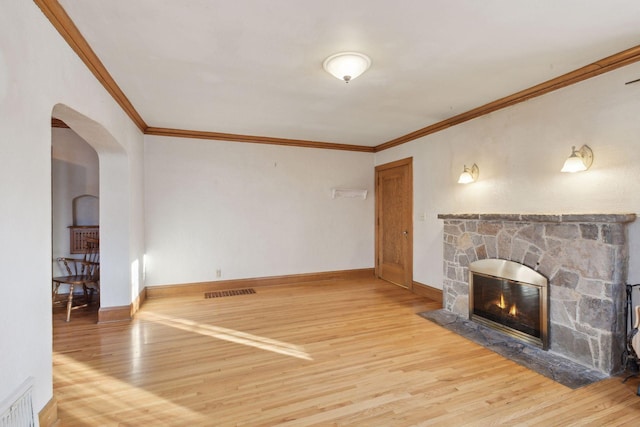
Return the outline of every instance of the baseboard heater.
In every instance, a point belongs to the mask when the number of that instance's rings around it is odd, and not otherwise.
[[[0,427],[39,427],[38,419],[35,415],[33,408],[32,396],[33,378],[29,377],[13,394],[0,403]]]

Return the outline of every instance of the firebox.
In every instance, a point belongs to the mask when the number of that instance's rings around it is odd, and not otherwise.
[[[471,320],[500,331],[515,338],[548,350],[548,282],[547,278],[527,266],[511,261],[499,259],[484,259],[469,264],[469,316]]]

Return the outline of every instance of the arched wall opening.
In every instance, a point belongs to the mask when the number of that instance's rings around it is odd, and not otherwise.
[[[52,117],[63,121],[97,152],[99,165],[99,202],[101,269],[101,289],[99,321],[114,320],[105,314],[112,310],[125,310],[131,305],[132,297],[136,292],[132,290],[132,282],[130,262],[130,226],[131,222],[129,205],[130,203],[131,183],[128,154],[122,145],[99,123],[63,104],[56,104],[52,111]]]
[[[96,237],[99,229],[99,166],[97,153],[88,143],[77,135],[72,129],[52,123],[51,136],[51,176],[52,236],[51,240],[52,252],[52,277],[65,276],[69,274],[67,267],[60,259],[70,258],[77,259],[84,256],[85,237]],[[54,319],[65,317],[62,313],[68,303],[66,295],[71,289],[64,283],[58,286],[54,302]],[[75,286],[73,299],[77,302],[82,299],[83,288]],[[97,311],[90,310],[92,317],[97,315]],[[73,262],[70,267],[76,267]],[[92,308],[98,308],[95,303]],[[55,310],[56,306],[61,310]]]

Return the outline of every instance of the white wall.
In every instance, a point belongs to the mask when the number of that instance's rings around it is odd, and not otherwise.
[[[151,136],[145,137],[145,172],[147,285],[174,284],[366,268],[373,268],[374,214],[373,192],[374,174],[373,154],[243,143]],[[370,190],[366,199],[331,199],[331,187],[362,188]],[[222,277],[216,278],[216,269],[221,269]]]
[[[11,303],[4,305],[0,313],[0,401],[8,396],[29,376],[35,377],[34,406],[38,412],[52,398],[51,239],[52,227],[51,172],[52,112],[57,103],[65,104],[101,126],[119,148],[118,155],[125,186],[114,185],[109,174],[109,160],[102,157],[110,150],[103,145],[100,166],[101,222],[118,223],[109,237],[118,251],[110,251],[110,267],[116,277],[109,277],[109,290],[105,292],[103,280],[103,305],[120,305],[131,303],[131,263],[142,258],[144,245],[142,230],[130,231],[129,226],[142,224],[142,202],[132,200],[140,197],[142,185],[142,134],[72,51],[33,2],[0,0],[0,138],[0,237],[0,263],[3,273],[0,291]],[[105,192],[113,202],[118,194],[123,193],[123,204],[105,207]],[[92,138],[81,135],[90,144]]]
[[[640,77],[640,64],[635,64],[488,115],[392,149],[376,154],[376,164],[383,164],[401,158],[414,156],[414,280],[436,287],[442,288],[442,222],[435,217],[439,213],[640,213],[640,84],[624,86],[626,82]],[[587,172],[568,174],[558,172],[574,146],[588,145],[594,150],[594,164]],[[630,226],[630,282],[640,282],[640,221]],[[455,183],[464,165],[478,164],[481,173],[478,182],[466,186]],[[422,212],[427,213],[425,222],[418,220]]]

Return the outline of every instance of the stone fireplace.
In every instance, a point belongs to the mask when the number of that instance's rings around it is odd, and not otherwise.
[[[521,264],[539,273],[548,279],[549,297],[548,347],[550,351],[606,374],[619,372],[624,344],[624,315],[625,287],[628,265],[627,224],[635,220],[635,214],[579,214],[575,215],[503,214],[440,214],[439,218],[444,220],[444,263],[443,302],[444,308],[466,319],[470,318],[469,265],[475,261],[487,259],[506,260]]]

